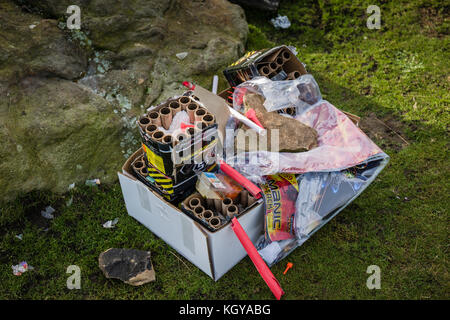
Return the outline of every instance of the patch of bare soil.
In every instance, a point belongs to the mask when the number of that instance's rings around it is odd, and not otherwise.
[[[420,8],[420,22],[422,26],[422,32],[429,36],[436,37],[441,37],[445,35],[440,32],[439,26],[441,26],[446,18],[439,12],[435,8],[429,7]]]
[[[403,123],[396,119],[391,116],[379,118],[374,113],[370,113],[367,117],[362,117],[360,121],[359,126],[363,132],[367,134],[373,141],[383,149],[386,148],[390,148],[398,151],[410,144],[406,139],[402,133],[405,126]]]

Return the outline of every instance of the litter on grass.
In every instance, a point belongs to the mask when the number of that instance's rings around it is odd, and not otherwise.
[[[114,227],[118,222],[119,218],[115,218],[114,220],[110,220],[104,223],[103,226],[105,228],[114,228]]]
[[[282,16],[278,15],[277,17],[270,20],[274,27],[278,29],[280,28],[282,29],[286,29],[290,27],[291,25],[291,24],[287,16]]]
[[[25,260],[17,265],[15,265],[11,266],[13,271],[13,273],[15,276],[19,276],[23,274],[23,273],[27,271],[35,269],[32,266],[28,265],[28,264]]]
[[[42,210],[41,213],[42,216],[47,219],[53,219],[54,217],[53,213],[55,212],[55,209],[50,206],[48,206],[44,209],[46,210]]]
[[[89,186],[93,186],[100,185],[100,179],[96,178],[98,179],[86,180],[85,185]]]
[[[16,237],[16,238],[20,240],[24,239],[23,238],[23,234],[19,234],[14,236]]]

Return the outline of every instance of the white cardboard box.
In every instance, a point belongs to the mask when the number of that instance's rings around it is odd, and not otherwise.
[[[231,228],[230,224],[215,232],[211,232],[192,219],[179,209],[165,201],[148,187],[132,175],[131,163],[137,157],[143,153],[141,148],[127,160],[122,169],[118,174],[128,214],[136,219],[188,260],[216,281],[247,255],[243,247]],[[254,244],[263,233],[264,217],[262,199],[257,205],[240,216],[238,220]]]

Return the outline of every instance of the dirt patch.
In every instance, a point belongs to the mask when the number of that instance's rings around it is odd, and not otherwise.
[[[359,125],[362,131],[366,134],[383,149],[388,148],[398,151],[406,147],[409,143],[404,136],[402,132],[405,125],[401,122],[390,116],[379,118],[374,113],[370,113],[366,116],[361,118]]]
[[[420,16],[420,21],[422,28],[422,32],[428,36],[437,37],[443,37],[445,33],[440,28],[445,20],[442,14],[434,8],[430,7],[419,8]]]

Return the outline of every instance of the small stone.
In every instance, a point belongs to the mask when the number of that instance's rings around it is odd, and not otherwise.
[[[152,264],[150,251],[146,251],[131,249],[110,248],[99,255],[99,267],[107,278],[113,278],[118,279],[130,285],[137,286],[150,282],[155,281],[155,273]]]

